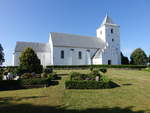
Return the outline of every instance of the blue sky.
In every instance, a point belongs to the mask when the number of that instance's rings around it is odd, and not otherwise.
[[[6,60],[5,65],[12,65],[12,56],[15,47],[16,41],[43,42],[47,42],[48,40],[49,32],[62,32],[67,33],[84,35],[91,36],[96,36],[96,29],[98,28],[107,12],[109,16],[113,19],[113,21],[121,26],[120,30],[121,36],[121,48],[124,54],[125,55],[130,56],[130,54],[134,49],[139,47],[145,50],[146,54],[150,54],[150,0],[0,0],[0,41],[5,51],[5,58]]]

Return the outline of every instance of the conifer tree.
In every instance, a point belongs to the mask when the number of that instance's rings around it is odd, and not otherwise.
[[[28,72],[30,72],[41,73],[42,71],[42,66],[40,60],[37,55],[32,48],[26,48],[21,54],[20,59],[19,57],[20,61],[20,67]]]

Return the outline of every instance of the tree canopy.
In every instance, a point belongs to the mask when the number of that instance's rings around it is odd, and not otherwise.
[[[20,61],[20,67],[21,67],[28,72],[30,72],[41,73],[42,71],[42,66],[40,60],[37,55],[32,48],[26,48],[21,54],[20,59],[19,57]]]
[[[121,53],[121,64],[129,64],[129,60],[128,57],[124,56],[122,52]]]
[[[130,64],[139,65],[146,65],[148,61],[147,55],[145,53],[141,48],[138,48],[134,50],[131,55],[130,58],[131,59]]]
[[[4,58],[4,54],[2,45],[0,43],[0,65],[2,65],[5,60]]]

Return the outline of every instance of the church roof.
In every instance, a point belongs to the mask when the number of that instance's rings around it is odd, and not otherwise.
[[[111,24],[115,25],[115,24],[110,17],[106,14],[106,15],[101,25],[101,26],[105,24]]]
[[[50,52],[50,47],[49,43],[41,43],[27,42],[17,42],[16,45],[15,52],[22,52],[25,48],[30,47],[31,48],[36,52]]]
[[[55,32],[51,32],[51,37],[50,37],[52,40],[54,46],[57,46],[62,47],[62,46],[66,47],[70,47],[85,48],[104,48],[105,44],[104,41],[99,38],[95,37],[83,36],[71,34],[59,33]]]

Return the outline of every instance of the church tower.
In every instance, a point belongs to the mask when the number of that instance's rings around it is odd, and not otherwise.
[[[102,39],[105,43],[106,41],[106,45],[105,50],[104,48],[101,56],[102,56],[102,64],[113,64],[111,65],[121,64],[120,46],[120,34],[119,30],[120,26],[114,23],[111,18],[107,15],[106,15],[102,23],[98,29],[97,30],[97,37]]]

